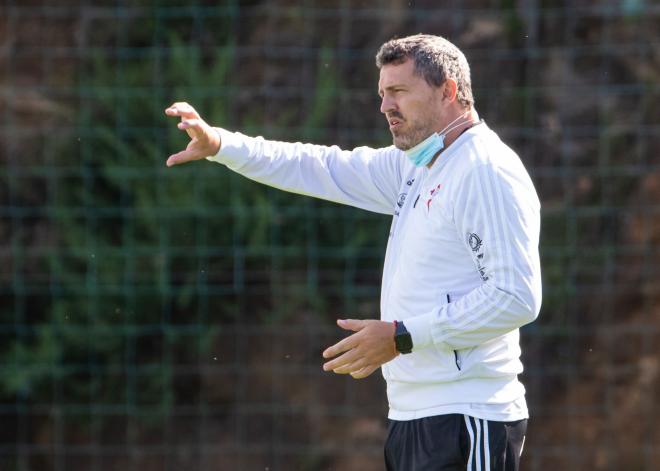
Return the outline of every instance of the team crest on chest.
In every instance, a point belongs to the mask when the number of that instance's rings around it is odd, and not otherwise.
[[[433,200],[437,195],[442,186],[442,184],[438,184],[436,187],[430,190],[427,201],[426,202],[427,210],[430,210],[430,206]]]

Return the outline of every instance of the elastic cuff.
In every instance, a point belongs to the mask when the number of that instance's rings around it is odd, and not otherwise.
[[[411,335],[413,344],[413,351],[419,350],[430,346],[433,342],[431,331],[431,325],[433,318],[433,314],[427,314],[408,318],[401,320],[405,323],[406,328]]]
[[[214,128],[221,140],[221,145],[218,153],[212,156],[206,157],[207,160],[227,165],[236,164],[247,159],[250,153],[250,147],[248,141],[248,137],[241,134],[228,131],[222,128]]]

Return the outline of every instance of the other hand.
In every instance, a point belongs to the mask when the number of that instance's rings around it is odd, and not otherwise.
[[[394,323],[375,320],[338,320],[337,324],[342,328],[356,332],[323,351],[323,357],[327,359],[337,357],[323,365],[324,371],[332,371],[338,374],[349,374],[356,379],[361,379],[370,375],[383,364],[395,358],[398,354],[396,350],[394,340],[395,328]]]
[[[185,150],[172,155],[168,159],[166,163],[168,167],[171,166],[205,158],[217,154],[221,145],[220,137],[216,131],[204,121],[193,107],[187,103],[178,101],[165,110],[165,114],[169,116],[178,116],[182,119],[178,124],[178,128],[186,131],[191,139]]]

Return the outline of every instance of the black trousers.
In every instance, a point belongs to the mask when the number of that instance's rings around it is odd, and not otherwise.
[[[527,420],[508,422],[489,421],[459,414],[448,414],[407,421],[389,421],[388,434],[385,446],[385,461],[387,471],[518,471],[527,425]]]

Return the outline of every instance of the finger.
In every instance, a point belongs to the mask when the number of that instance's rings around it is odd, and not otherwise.
[[[194,109],[191,105],[186,102],[175,102],[169,107],[165,109],[166,114],[171,115],[178,115],[182,113],[189,113],[194,111]]]
[[[182,117],[182,121],[177,125],[178,128],[186,131],[190,138],[199,138],[204,135],[203,122],[201,119],[187,119]]]
[[[176,154],[171,155],[166,161],[166,165],[169,167],[180,164],[200,159],[196,153],[188,150],[184,150]]]
[[[180,129],[184,129],[197,128],[201,127],[201,121],[202,120],[193,118],[191,119],[183,118],[182,121],[176,126]]]
[[[178,102],[175,103],[165,110],[166,115],[171,116],[180,116],[186,118],[198,118],[200,117],[196,110],[192,106],[185,102]]]
[[[338,326],[346,330],[358,331],[364,328],[365,322],[361,320],[345,319],[338,319],[337,322]]]
[[[378,367],[379,366],[368,366],[360,369],[361,370],[355,371],[350,373],[353,378],[356,379],[362,379],[367,377],[371,375]]]
[[[342,355],[328,362],[323,365],[323,369],[326,371],[333,371],[339,368],[344,367],[353,363],[359,359],[358,353],[354,350],[350,350]]]
[[[339,342],[332,346],[327,348],[322,354],[324,358],[331,358],[351,349],[356,345],[357,341],[355,338],[355,334],[345,338]]]
[[[364,357],[360,357],[356,361],[342,365],[336,368],[332,369],[333,372],[339,374],[353,374],[353,372],[359,371],[368,365],[367,361]]]

